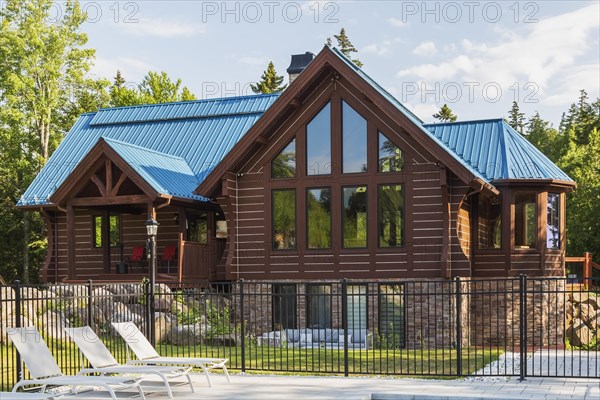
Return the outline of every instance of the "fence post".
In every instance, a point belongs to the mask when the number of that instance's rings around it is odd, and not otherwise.
[[[245,360],[246,358],[245,349],[246,351],[245,344],[246,340],[245,339],[245,328],[244,305],[245,302],[244,297],[244,280],[243,278],[239,280],[240,300],[240,325],[241,347],[241,369],[242,373],[246,372]]]
[[[145,288],[146,310],[146,336],[151,342],[151,330],[149,321],[150,321],[151,310],[152,308],[151,301],[153,301],[153,299],[151,299],[150,286],[150,285],[149,281],[145,281]]]
[[[519,321],[520,331],[519,336],[520,348],[519,346],[520,354],[519,366],[520,370],[520,380],[524,381],[527,373],[526,369],[527,365],[527,316],[527,283],[526,276],[520,273],[519,280],[519,293],[520,303],[519,310]]]
[[[15,295],[14,299],[15,303],[15,327],[20,329],[21,325],[21,284],[20,280],[14,280],[14,287]],[[16,383],[20,380],[22,376],[22,362],[21,357],[19,352],[17,350],[16,355]]]
[[[455,279],[456,285],[455,289],[456,295],[456,309],[457,313],[456,322],[456,343],[457,365],[457,376],[462,376],[462,300],[461,281],[459,275]]]
[[[88,286],[87,317],[87,326],[92,327],[92,320],[93,322],[92,313],[92,309],[93,311],[92,304],[92,300],[93,284],[92,279],[88,279]]]
[[[347,279],[345,278],[341,280],[342,288],[342,297],[341,301],[342,307],[342,326],[344,334],[344,376],[349,377],[348,343],[348,308],[348,288]]]

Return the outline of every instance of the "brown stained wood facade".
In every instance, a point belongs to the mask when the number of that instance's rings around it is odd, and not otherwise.
[[[229,154],[233,158],[224,161],[199,189],[198,193],[212,197],[221,205],[228,222],[229,236],[226,249],[217,269],[219,278],[229,280],[240,279],[359,279],[486,277],[514,276],[523,273],[530,275],[564,275],[565,227],[565,191],[571,189],[558,183],[529,182],[523,187],[514,188],[510,182],[497,188],[486,186],[448,160],[440,157],[433,147],[414,133],[413,124],[377,102],[377,94],[335,63],[334,59],[312,74],[318,76],[317,83],[307,81],[311,74],[301,75],[290,89],[294,106],[288,108],[284,121],[261,131],[251,132]],[[378,242],[377,186],[384,184],[403,184],[405,200],[405,240],[403,247],[379,248]],[[345,102],[367,120],[367,173],[342,173],[342,146],[341,103]],[[355,185],[367,186],[367,247],[346,249],[342,245],[342,187]],[[306,145],[308,124],[328,102],[331,108],[331,175],[307,175]],[[331,248],[315,250],[307,247],[307,214],[306,193],[309,188],[331,188]],[[283,250],[273,249],[273,190],[294,189],[296,196],[296,248]],[[514,248],[514,194],[523,190],[537,194],[537,239],[535,249]],[[479,249],[477,245],[477,201],[479,197],[500,199],[503,209],[502,220],[502,243],[500,249]],[[546,250],[546,198],[548,190],[561,195],[561,249]],[[401,172],[377,172],[378,132],[382,133],[403,151],[405,166]],[[296,146],[296,176],[290,179],[271,179],[271,162],[293,139]],[[318,57],[308,68],[318,69]],[[300,85],[308,86],[310,90],[297,90]]]
[[[51,197],[53,205],[42,208],[49,239],[48,255],[43,270],[44,279],[48,281],[99,279],[114,280],[140,279],[148,273],[116,275],[115,268],[121,259],[121,248],[94,245],[94,216],[120,216],[120,236],[125,257],[131,255],[134,246],[144,246],[146,241],[144,221],[151,215],[159,221],[158,254],[163,254],[165,246],[177,245],[177,270],[165,272],[162,278],[175,281],[194,280],[318,280],[347,278],[364,280],[421,278],[444,279],[455,277],[499,277],[520,275],[564,275],[566,193],[574,184],[557,181],[507,181],[487,183],[463,166],[401,111],[328,49],[322,51],[250,129],[203,181],[195,193],[212,199],[212,204],[158,194],[104,142],[100,141]],[[381,248],[379,236],[378,188],[382,185],[401,185],[404,200],[402,246]],[[343,173],[342,111],[344,102],[366,121],[366,172]],[[331,173],[320,175],[307,174],[307,125],[328,103],[330,108]],[[307,190],[317,188],[331,188],[331,247],[322,249],[309,249],[307,235]],[[359,248],[343,248],[343,187],[366,186],[366,246]],[[295,236],[295,248],[276,250],[273,228],[273,191],[286,189],[295,191]],[[520,215],[518,222],[536,226],[534,245],[527,248],[516,243],[516,198],[525,192],[535,199],[535,222]],[[497,248],[483,248],[479,245],[481,229],[480,201],[492,203],[502,211],[495,223]],[[379,133],[402,151],[404,165],[400,171],[379,172]],[[559,248],[548,249],[546,236],[548,193],[559,195]],[[272,161],[293,139],[295,144],[295,175],[290,178],[272,178]],[[190,242],[187,230],[188,216],[195,212],[207,213],[207,243]],[[216,236],[217,215],[223,215],[226,226],[226,238]],[[102,236],[107,239],[110,233],[105,226]]]

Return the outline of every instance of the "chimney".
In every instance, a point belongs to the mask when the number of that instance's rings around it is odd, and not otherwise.
[[[289,76],[289,84],[291,84],[297,77],[308,65],[314,58],[315,56],[312,52],[307,52],[303,54],[291,55],[291,61],[290,65],[287,69]]]

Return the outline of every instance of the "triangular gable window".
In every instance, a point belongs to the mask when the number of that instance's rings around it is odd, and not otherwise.
[[[294,138],[273,160],[271,166],[271,177],[276,179],[285,178],[293,178],[296,174],[296,143]]]
[[[378,140],[378,166],[379,172],[401,172],[404,166],[404,158],[401,149],[397,146],[385,135],[379,131]]]

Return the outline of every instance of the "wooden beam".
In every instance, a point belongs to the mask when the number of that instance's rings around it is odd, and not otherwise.
[[[103,264],[104,272],[109,274],[110,270],[111,249],[110,242],[110,211],[104,211],[101,218],[102,222],[101,229],[101,240],[102,244]]]
[[[67,261],[68,275],[69,279],[75,279],[75,249],[76,245],[75,228],[75,218],[74,209],[72,205],[68,205],[67,208]]]
[[[147,203],[149,199],[147,195],[127,195],[125,196],[117,196],[95,197],[90,197],[72,198],[67,201],[67,205],[76,206],[107,206],[111,205],[134,204],[140,204]]]
[[[268,143],[268,139],[265,136],[261,135],[255,139],[255,143],[262,145],[264,145]]]
[[[122,185],[127,178],[127,176],[123,173],[121,173],[117,181],[113,187],[112,187],[110,193],[109,191],[109,196],[117,196],[119,190]]]
[[[302,101],[301,100],[297,98],[293,98],[289,103],[289,105],[295,109],[299,109],[302,105]]]
[[[106,187],[102,182],[99,177],[95,174],[90,178],[93,183],[95,183],[98,188],[101,195],[102,196],[106,196],[107,194]]]
[[[110,159],[106,159],[105,162],[106,183],[106,192],[109,193],[112,191],[112,163]]]
[[[148,218],[151,218],[156,220],[156,209],[154,206],[154,205],[153,201],[148,201],[147,204],[148,210],[147,208],[148,214]]]

